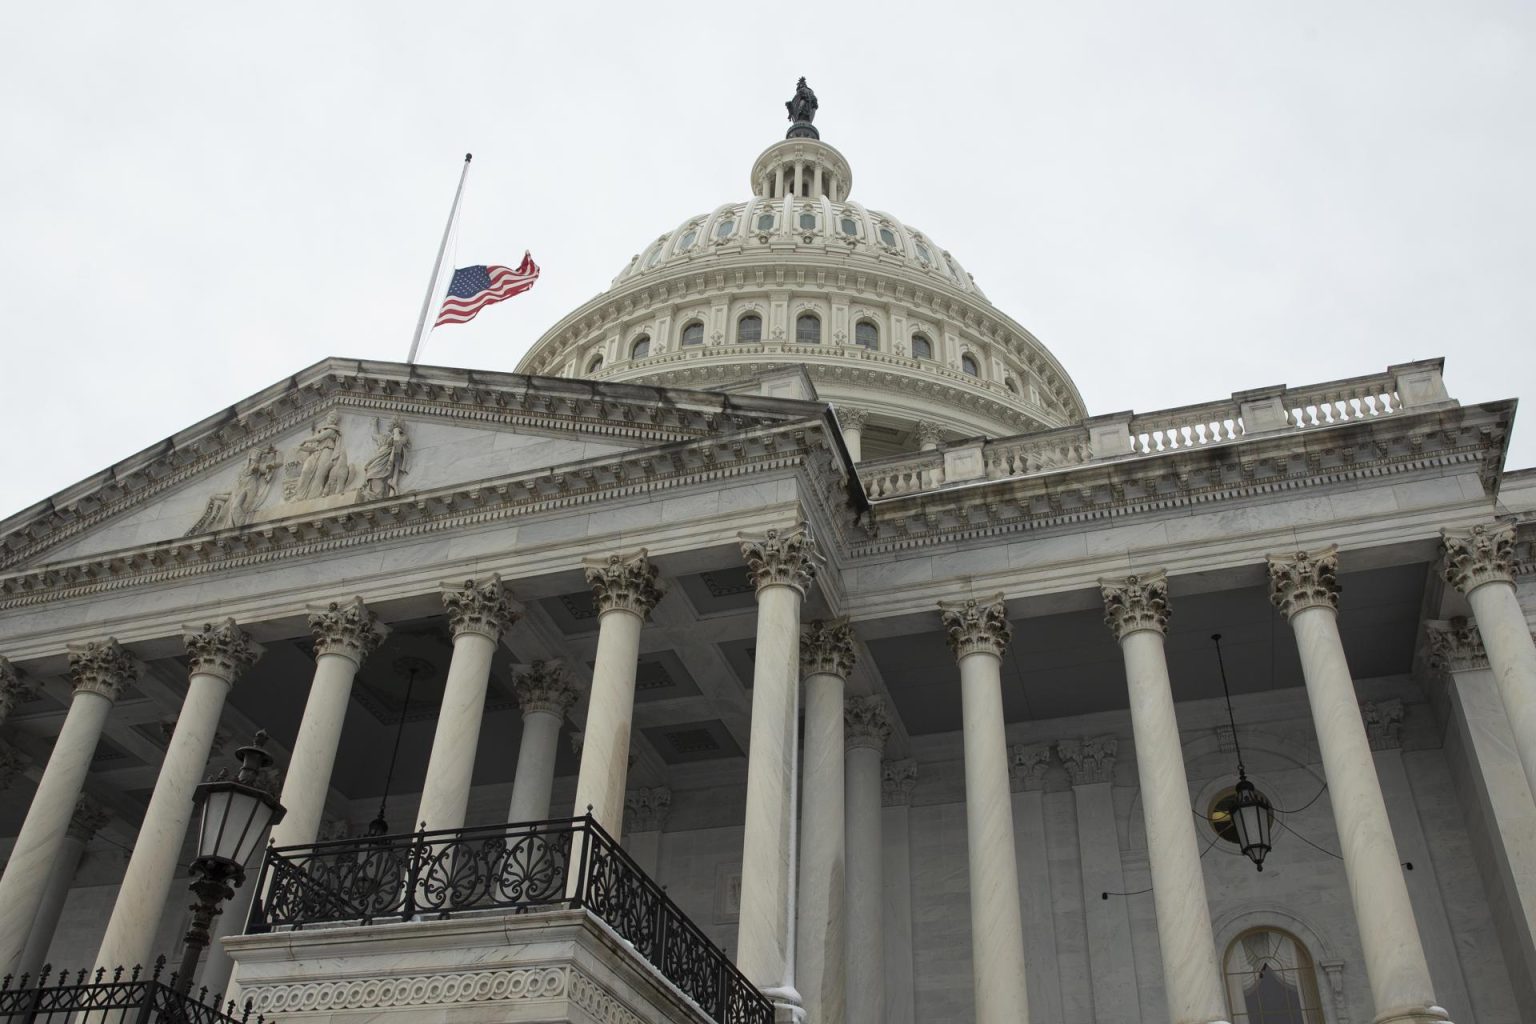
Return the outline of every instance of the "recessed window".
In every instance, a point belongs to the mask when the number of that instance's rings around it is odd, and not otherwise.
[[[933,359],[932,343],[927,336],[920,333],[912,336],[912,357],[919,359]]]
[[[946,253],[944,257],[945,268],[950,276],[956,281],[960,282],[960,276],[951,257]]]
[[[647,357],[649,354],[651,342],[647,335],[642,335],[632,343],[630,354],[631,359],[641,359]]]
[[[859,233],[858,225],[857,221],[850,217],[843,217],[840,221],[840,227],[843,234],[850,237],[856,237]]]
[[[802,344],[821,344],[821,321],[819,317],[813,314],[801,314],[796,321],[796,342]]]
[[[897,248],[897,239],[894,233],[888,226],[882,225],[879,229],[879,238],[884,245],[891,248]]]
[[[1323,1019],[1316,968],[1310,952],[1293,936],[1280,930],[1260,928],[1241,934],[1227,950],[1224,969],[1231,1020],[1236,1024],[1316,1024]]]
[[[603,364],[603,358],[600,354],[593,357],[588,363],[586,372],[590,374],[596,372],[602,368]]]
[[[931,253],[925,245],[918,243],[915,248],[919,259],[926,263],[932,263],[932,258]]]
[[[695,321],[690,323],[683,328],[681,341],[684,346],[702,345],[704,338],[704,328],[702,322]]]
[[[690,227],[680,240],[678,246],[678,251],[685,251],[693,247],[697,239],[697,229]]]
[[[731,236],[735,228],[735,223],[733,219],[727,218],[720,223],[715,230],[715,234],[718,239],[725,239]]]
[[[974,357],[968,354],[963,354],[961,358],[961,368],[964,373],[971,376],[976,377],[980,377],[979,365]]]
[[[801,229],[807,231],[814,231],[816,227],[816,218],[814,214],[809,212],[805,212],[800,215],[799,221]]]
[[[653,267],[660,261],[662,253],[662,246],[659,242],[656,247],[651,251],[645,263],[645,268],[648,269]]]
[[[737,322],[736,342],[757,342],[761,340],[762,328],[762,320],[760,316],[755,314],[748,314],[741,317]]]
[[[859,320],[855,326],[855,343],[859,346],[871,350],[878,350],[879,344],[879,331],[877,326],[869,320]]]
[[[775,222],[775,218],[773,214],[764,214],[758,218],[758,230],[761,232],[767,232],[773,229]]]

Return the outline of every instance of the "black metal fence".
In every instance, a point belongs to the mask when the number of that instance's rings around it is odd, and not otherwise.
[[[60,971],[55,978],[50,964],[34,979],[25,974],[18,980],[8,975],[0,983],[0,1024],[66,1024],[77,1019],[94,1024],[252,1024],[250,1001],[238,1009],[232,1001],[220,1008],[220,996],[209,997],[205,988],[195,996],[177,991],[175,973],[162,981],[166,958],[159,958],[147,979],[139,966],[128,972],[119,966],[109,977],[103,967],[92,974],[82,969],[72,976],[69,971]],[[253,1024],[264,1024],[265,1018],[257,1014]]]
[[[497,911],[518,913],[562,907],[589,910],[604,921],[719,1024],[773,1024],[772,1005],[613,839],[590,817],[333,841],[268,850],[256,891],[266,896],[254,902],[248,932],[316,925],[438,918]]]

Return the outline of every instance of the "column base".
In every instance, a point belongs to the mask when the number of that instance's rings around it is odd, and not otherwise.
[[[1412,1008],[1395,1008],[1378,1014],[1374,1019],[1374,1024],[1449,1024],[1448,1011],[1438,1006]]]
[[[791,987],[762,989],[763,994],[773,1003],[775,1024],[806,1024],[806,1011],[802,1004],[802,997],[795,988]]]

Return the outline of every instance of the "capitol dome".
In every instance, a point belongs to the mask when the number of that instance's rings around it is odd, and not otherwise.
[[[932,448],[945,441],[977,436],[1005,436],[1075,424],[1086,416],[1080,393],[1058,361],[1029,331],[991,304],[960,261],[925,232],[849,198],[854,177],[846,158],[802,122],[758,157],[750,173],[752,197],[691,217],[647,243],[600,294],[559,321],[535,343],[518,368],[527,373],[696,388],[731,388],[785,366],[803,366],[819,397],[835,406],[857,457],[868,458]]]

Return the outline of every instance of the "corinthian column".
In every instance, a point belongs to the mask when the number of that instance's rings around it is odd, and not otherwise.
[[[17,704],[35,697],[34,693],[21,682],[17,671],[7,658],[0,656],[0,726],[4,723]]]
[[[559,731],[565,715],[578,699],[579,694],[560,664],[534,661],[528,670],[514,675],[513,687],[522,712],[523,728],[508,815],[508,822],[540,821],[548,818]]]
[[[148,962],[193,810],[193,792],[204,772],[227,695],[236,681],[261,654],[261,649],[229,617],[221,623],[184,628],[184,641],[189,657],[189,685],[95,963],[106,970]]]
[[[855,662],[852,633],[845,619],[812,622],[801,629],[799,652],[805,687],[803,797],[801,812],[801,841],[796,939],[797,988],[803,997],[807,1019],[818,1024],[843,1024],[845,1013],[844,930],[845,825],[844,820],[844,693],[846,680]]]
[[[1119,641],[1124,657],[1149,858],[1169,1014],[1172,1024],[1207,1024],[1226,1019],[1226,1000],[1215,950],[1198,844],[1190,808],[1189,790],[1164,647],[1169,606],[1166,574],[1159,573],[1101,582],[1107,624]]]
[[[802,524],[789,529],[769,530],[763,537],[741,537],[741,549],[756,590],[758,606],[748,770],[737,963],[746,976],[774,1001],[779,1019],[802,1020],[804,1016],[795,976],[795,809],[799,623],[802,600],[822,561],[808,528]]]
[[[0,880],[0,963],[0,973],[16,973],[45,893],[50,873],[61,857],[71,820],[108,714],[124,687],[138,676],[134,661],[115,639],[68,646],[68,656],[73,698]]]
[[[941,619],[959,667],[961,689],[975,1010],[975,1024],[1020,1024],[1028,1021],[1024,949],[1016,857],[1013,834],[1009,765],[1001,693],[1000,662],[1012,638],[1002,594],[983,601],[940,602]]]
[[[587,814],[589,808],[599,824],[616,839],[621,837],[639,648],[642,624],[664,593],[656,567],[650,563],[645,549],[629,554],[615,554],[585,563],[586,576],[599,612],[599,633],[588,712],[584,728],[573,815]]]
[[[1337,547],[1268,558],[1272,601],[1290,623],[1295,634],[1353,904],[1378,1023],[1425,1024],[1448,1019],[1436,999],[1354,687],[1337,628]]]
[[[882,822],[883,772],[882,753],[892,731],[884,698],[879,697],[855,697],[848,700],[845,707],[847,855],[848,1016],[849,1024],[886,1024],[884,981],[883,859]]]
[[[845,445],[853,462],[861,461],[861,444],[862,430],[870,414],[865,410],[839,406],[836,411],[837,419],[843,435]]]
[[[315,642],[316,666],[280,798],[287,812],[281,822],[272,829],[271,843],[278,846],[311,844],[316,841],[340,741],[344,719],[354,678],[363,661],[381,642],[388,632],[359,596],[346,603],[335,602],[309,607],[308,620]]]
[[[453,637],[453,648],[418,813],[428,830],[459,829],[464,825],[492,660],[502,633],[520,617],[521,610],[502,583],[498,574],[479,580],[468,580],[461,586],[445,586],[442,595]]]
[[[31,974],[35,978],[48,961],[47,957],[69,891],[73,884],[86,847],[95,835],[110,819],[108,812],[88,796],[82,794],[76,803],[58,858],[51,871],[32,925],[32,930],[18,970],[22,974]]]
[[[1513,576],[1515,529],[1513,523],[1499,523],[1488,526],[1479,526],[1466,533],[1443,532],[1444,576],[1455,588],[1466,595],[1486,651],[1489,663],[1514,736],[1517,749],[1531,792],[1536,795],[1536,647],[1523,612],[1517,600]]]

